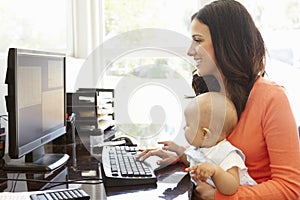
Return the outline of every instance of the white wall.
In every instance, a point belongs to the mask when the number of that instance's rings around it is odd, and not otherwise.
[[[67,57],[66,60],[66,92],[73,92],[76,90],[75,85],[75,83],[77,79],[77,77],[80,72],[81,68],[85,61],[85,59],[80,59],[71,57]]]
[[[5,84],[5,80],[7,64],[7,60],[6,55],[0,55],[0,115],[8,114],[7,113],[5,100],[5,96],[7,95],[7,85]],[[7,133],[8,128],[8,123],[2,119],[1,120],[1,127],[5,127],[5,132]],[[5,145],[5,152],[8,152],[8,145]],[[6,137],[6,141],[8,138],[9,137]]]
[[[7,64],[6,56],[0,56],[0,115],[5,114],[6,114],[5,97],[6,94],[7,96],[7,87],[5,83],[6,70]]]

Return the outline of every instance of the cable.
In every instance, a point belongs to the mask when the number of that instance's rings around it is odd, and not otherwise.
[[[79,179],[64,181],[51,181],[51,183],[65,184],[72,183],[77,184],[75,183],[82,184],[99,184],[103,183],[102,179],[96,178],[82,178],[84,179]],[[19,174],[18,173],[17,178],[0,178],[0,181],[23,181],[34,182],[45,183],[49,183],[49,180],[44,180],[28,179],[18,179]],[[96,182],[83,182],[85,181],[98,181]]]
[[[9,191],[12,192],[15,190],[16,185],[19,175],[19,173],[14,175],[16,175],[16,178],[15,178],[10,179],[16,182],[12,182],[11,187]],[[2,177],[1,179],[3,179]],[[6,180],[6,179],[5,178],[5,180]]]
[[[14,182],[13,182],[11,187],[10,192],[14,192],[18,181],[36,182],[41,183],[50,183],[51,185],[47,187],[43,188],[43,190],[51,189],[51,188],[62,185],[69,184],[83,184],[90,185],[101,184],[103,183],[102,179],[96,178],[87,178],[79,179],[64,181],[48,181],[44,180],[28,179],[19,179],[19,172],[16,176],[16,178],[0,178],[0,181],[16,181]],[[87,181],[94,181],[92,182],[85,182]],[[57,184],[52,184],[55,183]]]
[[[43,190],[47,190],[57,186],[63,185],[66,183],[59,183],[61,184],[57,184],[51,185],[47,187],[43,188]],[[92,182],[94,183],[85,183],[83,182],[84,183],[79,182],[74,184],[101,184],[104,182],[100,181],[97,183]]]
[[[12,192],[14,192],[18,181],[15,181]],[[17,180],[20,174],[18,173],[16,178]]]
[[[1,127],[1,119],[6,120],[4,121],[8,121],[9,120],[5,117],[8,117],[8,115],[0,115],[0,129]]]
[[[9,116],[7,115],[0,115],[0,119],[2,119],[6,121],[8,121],[7,117]]]

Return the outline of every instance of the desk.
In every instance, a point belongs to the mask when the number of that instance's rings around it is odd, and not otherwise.
[[[105,188],[103,184],[95,184],[91,185],[86,184],[78,185],[67,184],[54,187],[53,189],[73,187],[77,186],[82,188],[90,195],[92,200],[109,199],[107,200],[122,199],[142,199],[146,197],[151,197],[151,199],[189,199],[191,188],[190,178],[189,175],[184,173],[184,165],[178,163],[159,170],[157,174],[158,180],[157,185],[150,185],[130,186]],[[66,153],[70,155],[70,158],[65,166],[57,170],[50,174],[39,175],[10,172],[0,171],[0,176],[3,178],[17,178],[22,179],[26,178],[57,181],[81,179],[85,177],[101,177],[101,172],[100,168],[101,156],[91,156],[89,152],[83,144],[86,140],[82,139],[76,138],[76,143],[66,144],[56,144],[52,143],[45,146],[46,152],[62,153]],[[25,181],[0,181],[0,191],[27,191],[42,190],[54,185],[50,183],[40,183]]]

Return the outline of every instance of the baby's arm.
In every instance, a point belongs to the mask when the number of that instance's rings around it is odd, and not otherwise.
[[[204,182],[206,181],[208,177],[211,177],[218,191],[226,195],[230,195],[234,194],[237,190],[240,182],[239,179],[238,167],[233,167],[225,171],[220,167],[212,163],[204,162],[206,163],[201,163],[190,167],[186,169],[190,174],[193,179],[197,182],[201,181]]]

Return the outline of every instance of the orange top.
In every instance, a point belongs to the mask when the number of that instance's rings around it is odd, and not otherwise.
[[[234,195],[226,196],[216,191],[215,199],[229,200],[238,199],[251,199],[255,200],[259,199],[268,200],[284,199],[293,200],[300,199],[300,156],[299,139],[297,127],[285,90],[281,86],[260,77],[255,83],[244,111],[241,116],[237,125],[231,134],[227,138],[233,145],[242,150],[245,155],[249,174],[259,184],[255,186],[240,186],[238,190]]]

